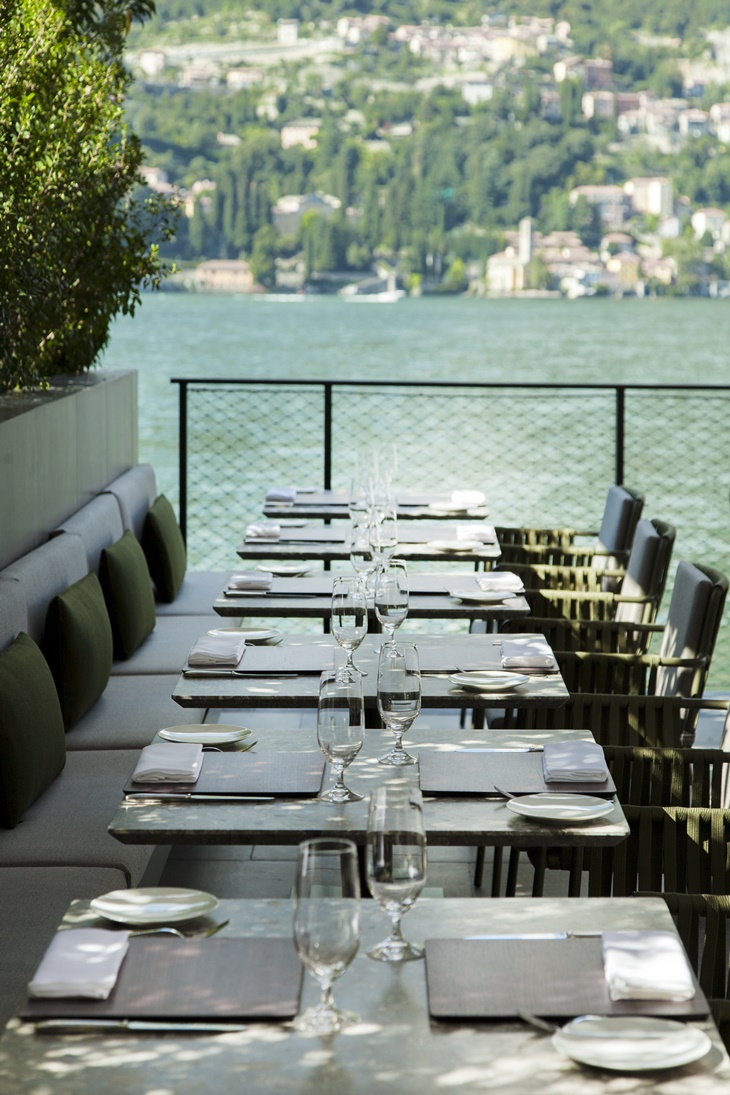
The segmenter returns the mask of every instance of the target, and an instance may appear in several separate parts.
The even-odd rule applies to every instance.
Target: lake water
[[[355,303],[332,297],[307,297],[295,302],[239,296],[162,293],[146,295],[136,317],[117,320],[102,365],[139,370],[139,458],[155,465],[161,490],[177,500],[177,386],[170,383],[170,377],[361,379],[463,381],[730,384],[730,304],[707,300],[488,300],[464,298],[426,298],[390,304]],[[673,467],[650,468],[643,455],[635,457],[627,479],[647,495],[648,516],[667,519],[681,527],[674,559],[692,557],[730,571],[724,547],[730,538],[728,498],[730,455],[724,440],[724,401],[719,400],[704,432],[694,410],[692,466],[675,454]],[[550,492],[551,467],[543,466],[532,477],[543,476],[536,498],[545,523],[572,521],[565,494]],[[657,447],[680,429],[675,418],[658,430],[650,398],[646,406],[646,431],[656,430]],[[515,512],[494,511],[495,520],[515,524],[526,500],[512,482]],[[692,533],[700,493],[699,512],[709,516],[699,542]],[[658,473],[669,483],[670,490],[654,490]],[[571,473],[578,482],[582,473],[580,457]],[[597,480],[606,486],[612,474],[607,470]],[[534,512],[527,512],[524,521],[536,524]],[[730,684],[730,648],[726,675]]]

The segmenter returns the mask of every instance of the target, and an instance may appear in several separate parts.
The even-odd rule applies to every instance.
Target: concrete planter
[[[0,394],[0,568],[45,541],[54,527],[81,506],[119,474],[137,463],[137,372],[102,370],[76,377],[57,378],[48,391]]]

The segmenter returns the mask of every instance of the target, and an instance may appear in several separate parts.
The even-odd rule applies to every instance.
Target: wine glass
[[[347,654],[346,664],[338,669],[338,677],[342,681],[360,673],[353,661],[353,652],[362,642],[367,632],[368,622],[366,592],[360,578],[348,576],[339,576],[334,579],[331,606],[331,631],[336,641]]]
[[[382,507],[375,508],[370,531],[372,548],[377,564],[382,566],[389,562],[396,550],[398,543],[396,508],[391,503]]]
[[[380,567],[376,575],[374,603],[376,616],[388,638],[384,648],[392,655],[396,647],[394,636],[396,630],[404,621],[408,615],[409,599],[407,568],[405,561],[392,559]]]
[[[405,779],[387,781],[371,794],[368,819],[366,854],[366,874],[368,887],[372,896],[391,917],[391,935],[367,952],[369,957],[382,961],[402,962],[423,957],[424,947],[405,941],[401,933],[400,922],[402,917],[413,905],[425,885],[427,868],[427,856],[422,797],[417,785]]]
[[[331,762],[336,774],[336,782],[332,787],[320,794],[319,800],[336,804],[362,800],[364,796],[347,788],[344,782],[344,771],[361,750],[364,738],[364,704],[361,678],[357,675],[340,681],[332,670],[322,673],[320,681],[317,723],[317,736],[319,745],[326,758]]]
[[[421,680],[417,647],[410,643],[404,643],[392,651],[385,645],[381,648],[378,667],[377,696],[378,711],[387,729],[393,732],[395,739],[393,746],[389,752],[377,760],[381,765],[402,766],[416,764],[416,759],[405,751],[402,744],[402,736],[412,725],[419,713],[421,704]]]
[[[360,891],[357,849],[352,840],[321,838],[303,842],[299,847],[294,904],[294,938],[297,951],[304,966],[320,985],[321,993],[318,1003],[301,1013],[293,1022],[297,1030],[320,1035],[336,1033],[360,1018],[351,1013],[342,1011],[336,1006],[332,994],[332,985],[345,971],[357,953],[360,937]]]
[[[350,561],[353,569],[366,587],[369,579],[376,567],[376,559],[371,540],[371,519],[369,513],[360,513],[351,520],[349,544],[350,542]]]

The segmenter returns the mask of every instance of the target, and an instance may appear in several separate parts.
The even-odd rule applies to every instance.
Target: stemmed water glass
[[[303,842],[299,847],[294,905],[294,941],[301,961],[320,986],[321,994],[318,1003],[301,1013],[293,1022],[297,1030],[319,1035],[334,1034],[359,1019],[357,1015],[339,1010],[332,997],[332,985],[345,971],[357,953],[360,937],[360,890],[357,851],[355,844],[350,840],[322,838]]]
[[[377,562],[372,543],[371,530],[371,516],[367,512],[354,515],[350,527],[350,563],[366,589],[369,580],[376,568]]]
[[[368,887],[372,895],[391,917],[391,935],[367,952],[369,957],[382,961],[401,962],[422,958],[424,947],[406,941],[401,934],[400,919],[413,905],[425,885],[427,868],[427,856],[422,797],[417,785],[405,778],[387,782],[376,789],[371,796],[369,809],[366,852],[366,874]]]
[[[376,574],[374,604],[376,616],[388,638],[384,647],[391,655],[395,652],[396,646],[394,637],[396,629],[403,623],[408,614],[409,600],[407,567],[405,561],[393,559],[381,566]]]
[[[317,725],[317,736],[319,745],[326,758],[330,761],[336,774],[336,784],[319,795],[319,800],[336,804],[361,800],[364,796],[348,788],[344,782],[344,771],[361,750],[364,738],[364,704],[361,678],[356,675],[341,681],[333,671],[325,671],[320,679]]]
[[[366,592],[363,584],[358,577],[339,576],[334,579],[331,606],[331,631],[336,641],[347,653],[347,663],[338,669],[338,679],[345,680],[360,673],[353,661],[353,653],[362,642],[366,634],[368,625]]]
[[[389,752],[378,759],[379,764],[399,767],[416,763],[416,759],[405,751],[402,744],[402,736],[412,725],[419,713],[421,705],[421,680],[417,647],[410,643],[403,643],[392,651],[384,644],[379,655],[377,690],[378,711],[387,728],[395,735],[395,741]]]
[[[374,507],[370,529],[371,546],[378,566],[382,566],[389,562],[396,550],[398,542],[396,506],[390,503],[381,507]]]

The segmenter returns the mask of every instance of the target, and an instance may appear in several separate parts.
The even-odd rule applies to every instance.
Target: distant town
[[[181,208],[173,286],[222,291],[466,292],[490,295],[618,296],[675,293],[730,297],[730,28],[707,31],[705,50],[684,55],[680,37],[636,36],[643,57],[657,57],[657,71],[635,88],[610,58],[576,53],[569,23],[550,18],[485,15],[478,26],[395,25],[387,15],[343,16],[333,23],[301,25],[298,19],[271,20],[249,11],[233,40],[147,43],[135,39],[128,60],[137,78],[129,115],[148,150],[143,178],[150,190],[171,195]],[[163,122],[150,120],[154,108],[180,128],[181,103],[200,137],[200,155],[177,153]],[[193,119],[196,101],[209,124]],[[392,207],[401,201],[400,227]]]

